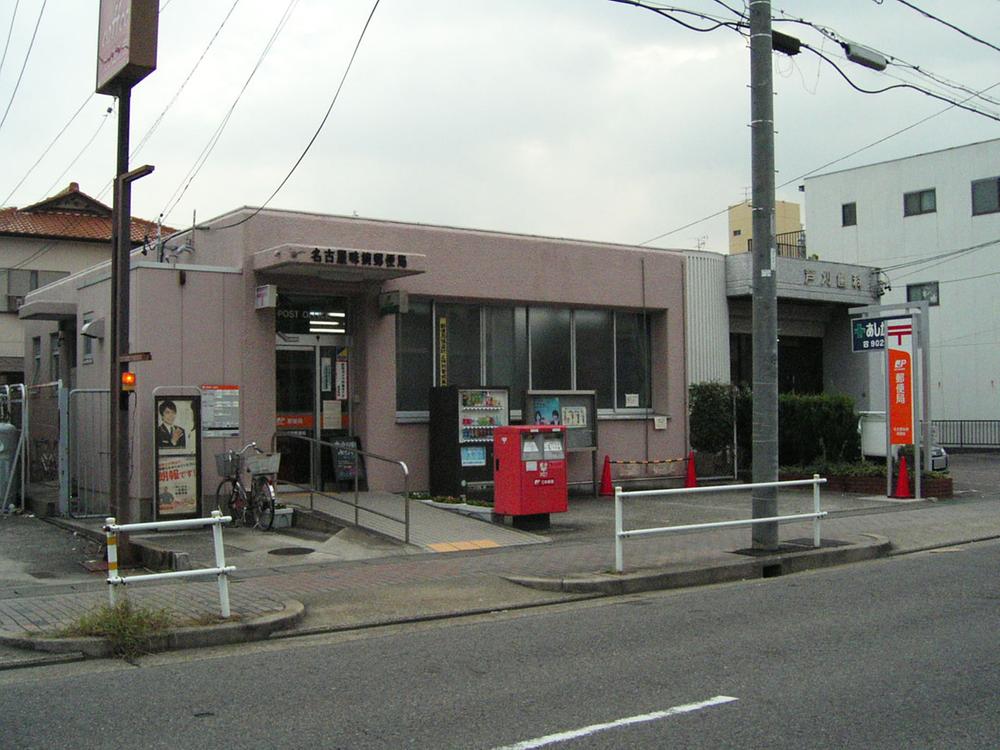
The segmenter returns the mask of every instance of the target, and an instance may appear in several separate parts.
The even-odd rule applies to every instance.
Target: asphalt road
[[[398,627],[144,658],[137,666],[111,662],[90,662],[0,673],[0,733],[5,748],[79,747],[214,748],[489,748],[506,747],[627,748],[899,748],[995,748],[1000,734],[1000,581],[1000,544],[992,542],[761,581],[589,602],[419,626]]]

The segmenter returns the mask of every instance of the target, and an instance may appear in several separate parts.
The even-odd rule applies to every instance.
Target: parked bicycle
[[[267,531],[273,526],[276,500],[273,477],[277,474],[280,464],[280,453],[267,453],[258,448],[255,442],[250,442],[239,451],[231,450],[215,455],[218,473],[223,477],[216,490],[217,507],[226,515],[232,515],[234,523]],[[249,489],[244,483],[244,476],[250,476]],[[246,455],[253,448],[253,453]]]

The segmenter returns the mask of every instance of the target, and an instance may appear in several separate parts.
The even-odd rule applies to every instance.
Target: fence
[[[937,437],[937,444],[948,447],[1000,448],[1000,420],[933,420],[932,425]]]
[[[69,392],[64,434],[68,446],[69,480],[67,511],[72,517],[105,517],[110,510],[110,456],[109,389],[100,389],[75,389]]]
[[[230,617],[230,609],[228,583],[228,575],[236,570],[235,566],[226,566],[221,525],[232,521],[231,516],[222,516],[220,511],[214,510],[209,518],[118,525],[113,517],[107,518],[104,528],[107,540],[107,559],[110,606],[115,606],[117,599],[117,587],[136,582],[146,582],[186,577],[201,577],[215,575],[218,579],[221,615],[225,618]],[[215,567],[211,568],[122,577],[118,575],[117,548],[117,533],[148,530],[196,528],[207,525],[212,525],[215,559]]]
[[[746,484],[660,490],[650,490],[625,492],[619,487],[615,487],[615,571],[621,573],[624,569],[624,558],[623,539],[660,534],[691,532],[712,529],[751,525],[768,522],[782,522],[813,519],[814,547],[820,547],[820,519],[828,514],[821,510],[819,485],[828,481],[816,475],[811,479]],[[813,485],[814,512],[802,514],[674,526],[627,530],[623,529],[623,498],[662,496],[715,492],[752,490],[756,488],[801,486]]]

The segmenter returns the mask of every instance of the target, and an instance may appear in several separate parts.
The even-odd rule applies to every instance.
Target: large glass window
[[[528,385],[527,350],[527,312],[525,307],[487,307],[483,309],[484,317],[484,349],[486,370],[485,385],[505,385],[510,388],[511,408],[517,410],[522,408],[523,394]]]
[[[481,386],[482,372],[481,314],[478,306],[455,304],[438,304],[435,305],[438,365],[438,385]]]
[[[575,316],[576,390],[595,390],[597,394],[597,407],[610,409],[614,407],[614,330],[613,315],[610,311],[592,310],[577,310]]]
[[[429,391],[432,385],[433,369],[433,334],[431,302],[411,299],[409,312],[397,315],[397,398],[397,411],[426,411],[429,407]]]
[[[546,308],[530,308],[529,313],[530,349],[531,353],[531,388],[538,390],[568,390],[572,388],[571,325],[571,314],[568,309]]]
[[[616,408],[647,408],[651,405],[650,390],[650,376],[651,366],[648,318],[640,313],[615,313],[615,338],[617,383]]]

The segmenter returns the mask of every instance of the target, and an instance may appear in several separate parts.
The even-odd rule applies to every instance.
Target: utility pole
[[[777,377],[778,370],[777,329],[774,160],[771,7],[770,0],[749,0],[751,81],[752,191],[753,270],[752,293],[752,356],[753,372],[752,483],[775,482],[778,478],[778,400]],[[764,518],[777,516],[777,489],[772,487],[754,489],[752,495],[752,518]],[[752,547],[759,550],[775,550],[778,545],[778,522],[753,524]]]

